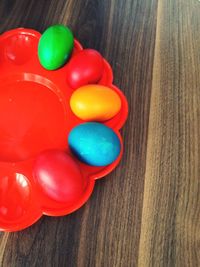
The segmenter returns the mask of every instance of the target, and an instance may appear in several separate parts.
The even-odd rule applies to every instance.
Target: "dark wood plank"
[[[200,38],[199,32],[200,24],[200,3],[196,1],[186,1],[171,0],[167,1],[159,1],[158,12],[158,21],[153,78],[147,156],[143,210],[140,247],[139,260],[139,266],[193,266],[200,266],[199,240],[200,236],[200,147],[200,74],[200,56],[199,52]]]
[[[0,32],[11,28],[21,26],[33,28],[41,31],[51,24],[59,22],[71,26],[76,36],[84,46],[98,49],[110,62],[113,67],[115,78],[115,82],[125,93],[129,101],[130,113],[128,121],[123,130],[125,145],[125,154],[119,167],[105,179],[97,182],[92,198],[82,209],[71,215],[61,218],[51,218],[45,217],[32,227],[19,233],[7,234],[1,234],[0,249],[0,265],[5,266],[84,266],[112,266],[136,266],[138,259],[138,250],[139,246],[143,196],[147,136],[153,60],[156,23],[157,0],[111,0],[87,1],[77,0],[61,1],[46,0],[34,1],[18,0],[14,1],[0,1]]]

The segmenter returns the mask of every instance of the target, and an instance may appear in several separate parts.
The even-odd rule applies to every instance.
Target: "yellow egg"
[[[108,120],[115,116],[119,112],[121,108],[121,100],[118,94],[111,88],[99,85],[87,85],[82,87],[81,87],[74,92],[71,97],[70,101],[70,105],[73,112],[76,116],[83,120],[88,121],[103,121]]]

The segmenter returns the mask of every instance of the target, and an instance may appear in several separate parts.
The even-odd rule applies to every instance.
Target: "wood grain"
[[[49,266],[70,267],[103,267],[190,266],[200,266],[199,250],[200,246],[200,187],[199,183],[200,167],[200,125],[200,55],[199,51],[200,43],[199,29],[200,25],[200,3],[195,0],[122,0],[75,0],[39,0],[1,0],[0,5],[0,32],[20,26],[32,28],[42,31],[51,24],[62,23],[71,27],[76,37],[86,47],[97,49],[106,57],[113,67],[116,83],[123,91],[129,100],[130,114],[127,123],[122,132],[125,144],[125,154],[119,167],[105,179],[98,181],[92,197],[84,207],[73,214],[60,218],[44,217],[29,229],[16,233],[0,233],[0,266],[11,267]]]
[[[154,64],[148,140],[143,209],[139,257],[139,266],[200,266],[200,163],[200,93],[200,59],[199,52],[200,38],[198,32],[200,25],[200,6],[198,2],[192,1],[159,1],[158,9],[157,32]]]

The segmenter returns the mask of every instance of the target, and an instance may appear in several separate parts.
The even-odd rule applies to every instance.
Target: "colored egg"
[[[38,49],[38,54],[39,60],[41,64],[45,69],[50,70],[54,70],[60,67],[66,62],[70,55],[72,51],[74,44],[74,40],[73,35],[69,28],[66,27],[62,25],[55,25],[50,27],[42,34],[42,35],[39,42]]]
[[[96,166],[106,166],[110,164],[115,161],[118,157],[120,153],[121,147],[120,141],[116,133],[110,128],[100,123],[94,122],[88,122],[79,125],[71,130],[69,134],[68,139],[69,146],[71,150],[77,157],[81,161],[89,165]]]
[[[71,156],[62,151],[53,150],[49,150],[42,153],[38,156],[35,163],[33,172],[37,185],[40,189],[42,191],[43,195],[52,200],[58,202],[62,202],[70,205],[80,199],[84,191],[85,182],[79,167],[75,161],[73,160]]]
[[[67,81],[71,88],[76,88],[89,84],[96,83],[101,79],[104,69],[103,59],[101,55],[96,51],[92,49],[84,49],[74,56],[67,65],[66,69],[66,73]]]
[[[72,95],[70,101],[70,105],[73,112],[76,116],[83,120],[88,121],[105,121],[110,119],[116,115],[120,111],[121,107],[121,100],[118,94],[111,88],[100,85],[88,85],[78,88]]]

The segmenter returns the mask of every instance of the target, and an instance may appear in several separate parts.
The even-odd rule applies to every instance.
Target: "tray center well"
[[[0,79],[0,161],[20,161],[36,155],[40,152],[46,149],[57,148],[65,148],[67,141],[66,131],[67,123],[67,118],[64,106],[64,100],[58,95],[54,86],[51,82],[40,76],[32,74],[17,75],[19,74]]]

